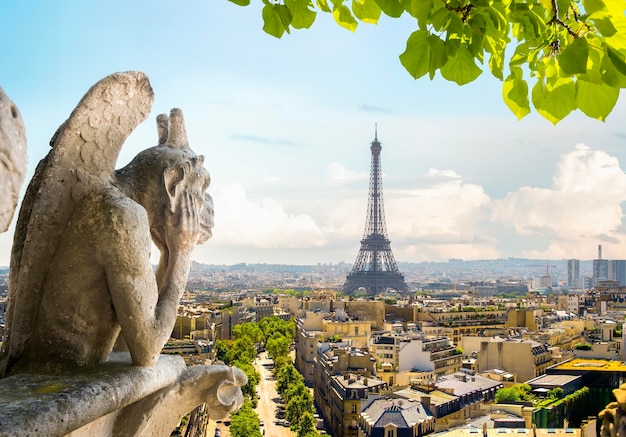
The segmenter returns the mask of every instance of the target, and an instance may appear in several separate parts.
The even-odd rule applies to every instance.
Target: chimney
[[[602,245],[598,245],[598,259],[602,259]]]
[[[431,407],[431,397],[429,396],[421,396],[420,399],[420,401],[425,408],[430,412],[433,413],[430,411]]]

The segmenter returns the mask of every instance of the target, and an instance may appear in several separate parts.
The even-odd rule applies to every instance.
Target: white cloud
[[[431,168],[428,172],[429,177],[430,176],[435,176],[449,178],[459,179],[460,175],[453,170],[442,170]]]
[[[348,170],[344,166],[337,162],[333,162],[328,165],[328,176],[331,181],[335,182],[339,182],[359,180],[364,180],[368,178],[370,174],[363,172],[356,172]]]
[[[524,256],[558,258],[576,257],[591,258],[595,244],[601,243],[610,235],[613,241],[624,240],[624,235],[620,233],[623,215],[621,203],[626,201],[626,175],[620,167],[617,159],[604,152],[579,144],[574,150],[561,156],[550,188],[523,187],[494,202],[492,217],[494,221],[513,228],[517,234],[544,236],[547,248],[523,252]]]
[[[427,188],[398,191],[387,191],[385,204],[387,217],[393,217],[388,223],[389,232],[393,234],[396,240],[423,238],[446,240],[453,239],[467,241],[473,239],[477,230],[476,226],[490,200],[481,186],[465,183],[459,178],[435,183]]]
[[[315,222],[309,215],[297,213],[293,214],[286,212],[277,200],[271,198],[255,199],[249,199],[242,185],[232,184],[224,186],[217,187],[213,193],[215,209],[215,227],[213,232],[212,245],[217,246],[223,245],[240,247],[263,248],[303,248],[321,246],[326,243],[325,237]]]

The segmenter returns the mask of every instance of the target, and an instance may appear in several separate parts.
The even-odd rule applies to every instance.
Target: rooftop
[[[594,359],[577,358],[558,364],[551,369],[559,370],[592,370],[599,371],[622,372],[626,372],[626,363],[622,361],[612,360]]]

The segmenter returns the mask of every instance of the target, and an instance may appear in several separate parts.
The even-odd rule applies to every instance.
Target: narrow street
[[[257,390],[260,396],[256,410],[260,420],[264,423],[265,437],[293,437],[294,433],[287,427],[276,424],[275,412],[277,407],[279,398],[276,389],[276,381],[273,376],[271,368],[273,365],[273,361],[267,357],[266,353],[262,352],[254,364],[257,371],[260,375],[260,381]]]
[[[272,373],[273,362],[263,351],[255,362],[254,367],[260,376],[260,380],[257,389],[260,398],[257,405],[256,411],[263,426],[261,426],[261,431],[265,437],[295,437],[295,434],[287,427],[276,424],[275,412],[278,405],[279,398],[276,389],[276,381]],[[209,420],[206,433],[206,437],[215,437],[216,430],[219,430],[219,437],[229,437],[229,427],[225,425],[229,422],[230,418],[225,418],[219,421],[213,420]]]

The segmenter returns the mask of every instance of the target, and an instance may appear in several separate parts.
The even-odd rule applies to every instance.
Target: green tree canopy
[[[497,403],[501,403],[523,401],[530,401],[534,400],[534,396],[531,392],[531,387],[527,384],[516,384],[508,388],[504,388],[497,390],[495,398]]]
[[[251,339],[247,337],[242,337],[235,340],[218,340],[216,343],[216,359],[223,361],[226,365],[231,365],[234,360],[252,362],[256,357],[256,349]]]
[[[316,421],[313,415],[310,411],[305,411],[301,416],[298,421],[296,429],[296,433],[297,437],[313,437],[319,435],[316,429]]]
[[[287,338],[292,342],[295,337],[295,320],[291,319],[287,321],[275,316],[265,318],[258,322],[259,326],[263,332],[265,336],[266,341],[271,337],[276,334],[280,334]]]
[[[313,400],[311,394],[307,391],[302,395],[292,396],[286,405],[286,419],[291,422],[292,430],[297,430],[300,425],[300,421],[304,413],[308,412],[313,414]]]
[[[310,393],[308,388],[305,385],[303,381],[298,380],[297,382],[287,387],[283,394],[285,401],[288,402],[293,398],[298,396],[303,397]]]
[[[260,421],[257,414],[252,407],[250,402],[247,398],[240,409],[231,415],[231,423],[229,432],[232,437],[262,437],[262,434],[260,430]]]
[[[266,348],[268,357],[274,360],[279,356],[286,356],[290,353],[290,348],[291,340],[279,333],[276,333],[269,338],[266,342]]]
[[[274,362],[275,366],[274,369],[274,373],[275,373],[281,368],[287,365],[293,365],[293,362],[290,356],[286,355],[281,355],[274,358]]]
[[[260,380],[260,376],[251,363],[247,361],[239,360],[234,360],[231,365],[238,368],[243,371],[246,375],[248,379],[246,384],[241,388],[242,394],[251,400],[252,407],[255,408],[258,400],[256,394],[256,389],[258,384]]]
[[[292,364],[290,364],[278,369],[276,373],[276,388],[278,393],[282,395],[285,393],[288,388],[293,386],[299,383],[303,383],[304,379],[300,373],[296,369]]]
[[[215,353],[216,359],[222,361],[226,364],[229,364],[231,360],[231,354],[230,352],[232,348],[233,340],[217,340],[215,344]]]
[[[395,19],[407,13],[415,20],[416,30],[408,37],[405,50],[399,55],[400,62],[415,79],[428,75],[431,80],[439,73],[444,79],[463,85],[474,81],[485,69],[502,82],[502,96],[509,109],[520,119],[528,114],[532,104],[538,113],[555,124],[576,109],[593,118],[605,120],[617,101],[620,89],[626,87],[626,23],[625,0],[316,0],[263,0],[262,18],[264,32],[279,38],[292,29],[310,28],[319,12],[331,14],[339,26],[355,31],[359,22],[377,24],[382,14]],[[229,0],[241,6],[249,5],[251,0]]]
[[[252,340],[254,344],[262,343],[264,340],[264,334],[257,322],[251,322],[247,323],[238,324],[232,327],[232,338],[237,339],[247,337]]]

